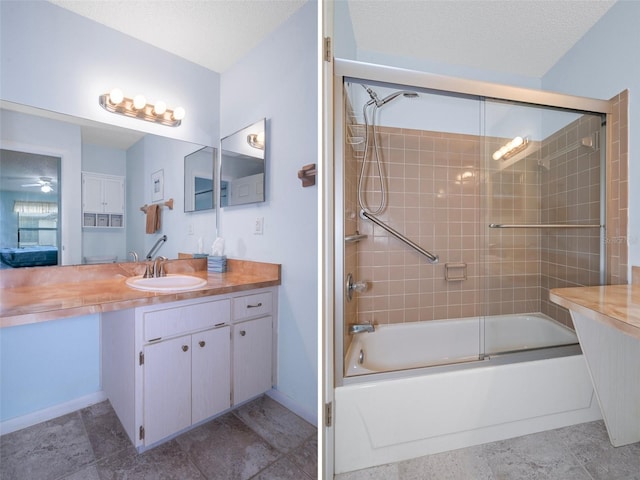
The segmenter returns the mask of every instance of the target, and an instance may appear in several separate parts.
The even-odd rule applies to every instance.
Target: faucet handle
[[[143,278],[153,278],[153,270],[152,263],[146,263],[145,266],[145,272],[143,276]]]

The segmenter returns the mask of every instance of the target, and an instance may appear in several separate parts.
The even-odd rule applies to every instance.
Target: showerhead
[[[379,98],[375,91],[374,91],[369,87],[363,84],[361,84],[363,88],[367,91],[371,98],[366,105],[370,105],[375,104],[378,108],[382,106],[401,95],[407,98],[415,98],[419,95],[415,92],[403,90],[398,91],[394,92],[381,100]]]
[[[398,91],[389,95],[379,102],[376,103],[377,106],[380,107],[401,95],[405,97],[406,98],[417,98],[418,96],[419,95],[415,92],[409,91]]]

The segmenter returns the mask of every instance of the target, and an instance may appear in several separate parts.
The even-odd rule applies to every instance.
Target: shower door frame
[[[438,75],[423,72],[334,58],[334,115],[333,122],[334,132],[333,185],[328,185],[328,191],[333,190],[333,201],[331,205],[333,214],[332,226],[334,242],[334,257],[332,281],[334,292],[333,352],[327,352],[328,357],[333,357],[334,383],[336,387],[349,383],[366,381],[366,378],[345,378],[344,374],[345,290],[344,286],[345,236],[343,219],[345,202],[344,193],[344,169],[340,166],[344,157],[345,134],[344,83],[346,78],[428,89],[438,92],[476,96],[482,99],[504,100],[544,107],[558,108],[597,114],[607,115],[607,126],[611,125],[610,119],[612,108],[610,101],[486,82]],[[608,149],[604,149],[605,163]],[[339,164],[335,159],[341,159]]]

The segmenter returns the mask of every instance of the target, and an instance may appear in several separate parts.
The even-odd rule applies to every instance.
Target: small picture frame
[[[154,172],[151,176],[152,194],[152,201],[156,202],[164,199],[164,171],[160,170],[156,172]]]

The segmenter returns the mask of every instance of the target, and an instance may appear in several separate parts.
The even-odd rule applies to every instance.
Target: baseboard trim
[[[272,389],[266,392],[268,396],[308,422],[317,427],[318,423],[317,412],[310,412],[302,407],[297,403],[290,398],[279,391],[274,389]]]
[[[13,418],[0,422],[0,434],[4,435],[42,422],[47,421],[106,400],[107,398],[103,391],[99,391],[94,393],[43,409],[18,417]]]

